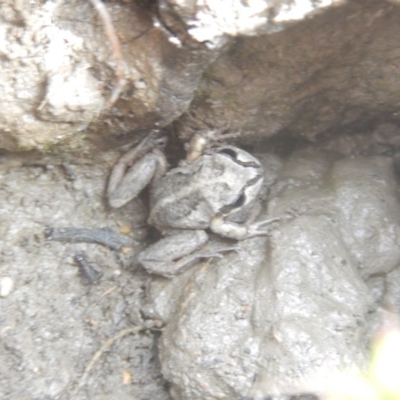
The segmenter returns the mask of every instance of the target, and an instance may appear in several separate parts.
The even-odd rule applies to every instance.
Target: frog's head
[[[228,204],[224,205],[219,211],[220,214],[225,215],[232,215],[238,213],[247,208],[255,201],[263,185],[264,170],[259,160],[247,152],[239,148],[232,146],[225,146],[217,150],[217,154],[221,156],[230,158],[233,167],[232,171],[234,183],[230,184],[232,192],[232,201]]]

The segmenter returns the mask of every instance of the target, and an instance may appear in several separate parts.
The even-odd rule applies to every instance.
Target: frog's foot
[[[216,257],[221,258],[223,257],[223,253],[233,251],[239,252],[240,248],[236,246],[227,246],[223,247],[217,248],[207,250],[207,249],[196,251],[193,253],[179,259],[175,261],[164,261],[160,263],[155,264],[154,261],[151,265],[147,263],[144,267],[150,273],[161,275],[168,278],[172,278],[185,272],[192,267],[198,260],[206,258],[211,258]]]
[[[294,218],[294,215],[290,213],[287,214],[258,222],[254,222],[250,224],[241,224],[224,220],[223,216],[218,216],[213,218],[210,226],[212,231],[220,235],[221,236],[231,238],[231,239],[242,240],[258,236],[265,236],[270,234],[274,224],[283,222],[288,221]]]
[[[247,239],[252,237],[269,235],[274,228],[274,224],[288,221],[294,218],[294,216],[290,214],[286,214],[288,215],[283,215],[278,217],[272,218],[257,222],[255,222],[247,226]]]

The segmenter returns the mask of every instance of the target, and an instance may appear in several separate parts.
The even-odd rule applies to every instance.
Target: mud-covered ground
[[[61,162],[60,157],[12,156],[2,155],[1,160],[0,218],[1,239],[0,278],[10,277],[14,285],[8,295],[0,300],[0,398],[5,399],[161,399],[169,399],[159,368],[153,332],[148,330],[126,335],[115,341],[90,370],[86,379],[83,375],[91,359],[104,342],[125,329],[142,325],[139,307],[143,289],[144,274],[132,268],[132,259],[137,250],[138,242],[146,233],[146,226],[143,222],[143,207],[139,201],[119,211],[111,211],[105,206],[103,194],[109,167],[116,154],[102,154],[95,160],[84,161],[74,156]],[[47,227],[57,228],[66,226],[84,228],[110,228],[117,232],[127,233],[133,238],[132,245],[117,251],[97,244],[56,242],[46,239],[44,232]],[[85,254],[89,262],[102,269],[103,275],[98,284],[86,285],[79,268],[73,258],[77,254]]]
[[[244,326],[249,329],[246,343],[257,338],[257,329],[266,329],[270,313],[266,294],[270,289],[289,296],[274,312],[277,323],[284,320],[284,310],[307,321],[280,345],[290,347],[274,361],[284,363],[286,369],[314,371],[321,357],[334,351],[349,358],[345,363],[358,364],[377,320],[376,310],[385,302],[398,309],[398,274],[394,268],[398,256],[396,211],[398,191],[392,168],[398,166],[397,146],[398,128],[386,123],[368,135],[363,133],[338,135],[336,139],[318,142],[287,159],[274,157],[267,167],[266,182],[274,194],[271,209],[286,209],[288,205],[297,210],[291,232],[283,223],[271,239],[251,239],[240,245],[241,254],[232,253],[222,260],[212,260],[173,280],[171,294],[157,300],[157,281],[149,294],[149,280],[156,281],[135,264],[135,256],[147,241],[149,231],[146,221],[146,196],[138,199],[118,210],[112,210],[106,205],[104,191],[110,169],[118,156],[117,152],[100,153],[92,160],[76,155],[2,155],[0,167],[1,224],[0,307],[0,399],[170,399],[168,383],[163,379],[161,370],[174,382],[174,399],[215,398],[213,392],[220,384],[213,376],[201,378],[196,384],[195,375],[219,370],[207,366],[193,352],[196,345],[216,346],[215,351],[204,355],[229,367],[230,353],[223,355],[224,344],[233,342]],[[66,227],[97,229],[107,228],[129,240],[116,250],[97,244],[50,241],[45,231]],[[352,236],[343,216],[344,232],[324,228],[352,208],[354,198],[356,210],[349,221],[356,225],[354,246],[345,250],[335,249],[341,241],[351,244]],[[173,312],[161,341],[162,370],[158,356],[157,340],[163,328],[149,324],[149,303],[155,298],[157,303],[152,318],[164,318],[164,314]],[[75,260],[76,255],[83,255],[89,264],[101,269],[103,274],[97,283],[88,286],[84,273]],[[267,382],[275,376],[277,382],[302,382],[296,372],[294,378],[278,369],[261,379],[262,393],[268,393],[272,386]],[[236,381],[247,387],[250,378],[241,373],[239,364],[248,362],[257,370],[260,364],[257,354],[245,353],[235,367]],[[303,246],[315,246],[312,257],[319,252],[329,261],[315,264],[294,250]],[[229,297],[239,295],[240,316],[224,304],[222,287],[227,288]],[[309,346],[318,350],[313,362],[297,334],[303,330],[311,334]],[[324,171],[331,162],[327,154],[334,154],[333,159],[343,159],[333,178]],[[326,268],[324,279],[313,277],[315,267]],[[337,192],[348,194],[339,202],[329,191],[336,187]],[[348,260],[337,269],[335,251]],[[369,185],[382,185],[375,198],[374,189],[362,190]],[[342,304],[348,290],[354,305]],[[250,310],[254,310],[249,325],[244,324]],[[335,307],[348,307],[348,312],[337,313]],[[352,267],[354,258],[359,263],[360,273]],[[231,281],[240,283],[238,291],[229,285]],[[270,271],[262,280],[258,271]],[[268,260],[271,254],[277,259],[270,265]],[[248,276],[255,273],[256,286]],[[381,161],[373,161],[372,155],[379,155]],[[211,320],[205,323],[203,315],[210,315]],[[218,337],[207,337],[208,329]],[[275,168],[283,169],[280,179]],[[224,328],[231,333],[223,339]],[[318,323],[322,317],[326,319],[322,327]],[[391,271],[391,277],[385,280],[385,273]],[[266,346],[264,360],[270,357]],[[371,195],[371,200],[356,200]],[[286,188],[295,190],[284,195]]]

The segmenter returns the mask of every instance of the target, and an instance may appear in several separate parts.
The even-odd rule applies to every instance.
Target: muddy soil
[[[142,201],[137,201],[119,211],[109,211],[103,200],[104,188],[110,164],[115,158],[115,154],[109,153],[87,161],[71,156],[62,160],[58,157],[16,156],[2,155],[0,165],[1,186],[0,193],[2,207],[0,211],[1,229],[0,278],[11,278],[13,286],[0,301],[0,399],[39,399],[169,399],[160,371],[155,344],[156,332],[144,329],[137,333],[126,335],[115,341],[100,358],[82,381],[84,372],[93,356],[103,343],[125,329],[141,325],[140,300],[143,295],[143,283],[146,277],[140,270],[134,271],[132,261],[147,230],[143,218],[145,214]],[[48,240],[44,234],[46,228],[60,228],[65,226],[83,228],[109,228],[115,231],[128,233],[132,244],[118,252],[101,245],[86,243],[64,243]],[[84,253],[89,263],[101,268],[103,275],[97,284],[87,285],[74,256]]]
[[[398,246],[397,241],[397,181],[393,173],[398,170],[397,126],[385,124],[368,134],[364,132],[345,133],[334,138],[308,145],[288,158],[259,154],[267,170],[266,183],[272,196],[269,200],[269,212],[278,215],[289,207],[297,212],[295,219],[277,228],[270,238],[251,239],[239,244],[239,253],[232,252],[222,259],[208,260],[171,281],[150,276],[136,263],[135,256],[153,237],[146,222],[147,200],[144,196],[117,210],[110,210],[105,201],[105,187],[111,167],[119,155],[115,152],[99,153],[91,160],[75,155],[1,155],[1,178],[0,339],[0,399],[187,399],[218,398],[221,382],[211,373],[225,369],[208,367],[194,352],[197,344],[211,364],[227,357],[224,366],[236,365],[234,382],[228,385],[232,400],[238,398],[252,386],[252,374],[258,375],[261,359],[267,360],[278,350],[274,338],[261,358],[246,347],[259,336],[268,342],[271,338],[267,331],[272,318],[277,336],[286,317],[290,319],[279,348],[288,348],[274,360],[292,368],[293,377],[281,369],[263,376],[251,398],[285,386],[295,393],[305,371],[311,376],[319,370],[319,362],[332,359],[334,368],[346,364],[362,366],[368,353],[368,340],[375,330],[381,305],[388,304],[399,311]],[[49,231],[67,227],[110,230],[124,239],[121,247],[87,243],[50,241]],[[102,270],[97,282],[91,284],[76,256],[84,256],[83,267],[89,265]],[[223,355],[228,336],[231,344],[240,336],[234,351]],[[309,358],[307,346],[317,349],[316,358]],[[300,331],[309,332],[309,343],[297,335]],[[238,364],[228,360],[236,352],[241,354]],[[372,195],[372,200],[363,200],[364,207],[357,208],[361,197]],[[303,254],[304,242],[315,249]],[[328,173],[331,163],[340,159],[338,166]],[[232,309],[225,304],[225,297],[233,301]],[[204,346],[215,351],[204,353]],[[173,382],[172,389],[163,376]],[[339,201],[336,192],[345,196]]]

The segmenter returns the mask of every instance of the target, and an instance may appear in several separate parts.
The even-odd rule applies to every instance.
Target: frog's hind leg
[[[147,272],[170,277],[182,273],[185,266],[191,263],[191,259],[192,253],[206,244],[208,240],[208,234],[203,230],[189,230],[185,231],[181,231],[168,235],[152,245],[148,247],[138,255],[138,262],[145,268]],[[189,257],[185,262],[179,262],[184,258]]]
[[[144,156],[126,171],[125,175],[121,176],[120,172],[114,169],[110,177],[109,184],[107,190],[107,196],[109,205],[114,208],[118,208],[121,207],[133,199],[149,184],[155,173],[157,166],[157,162],[152,153],[149,153]],[[120,178],[119,182],[115,182],[115,174]]]
[[[205,246],[208,241],[208,236],[206,232],[202,230],[189,230],[168,236],[155,243],[139,254],[138,259],[147,272],[171,278],[184,272],[193,266],[195,262],[202,258],[218,257],[222,257],[222,254],[228,251],[240,251],[237,246],[216,245],[212,246]]]
[[[134,198],[144,189],[155,176],[159,176],[165,173],[167,169],[167,162],[163,153],[155,147],[165,142],[165,138],[156,139],[149,134],[140,144],[129,151],[120,158],[114,166],[110,175],[107,188],[107,196],[109,204],[112,208],[117,208],[121,207]]]

